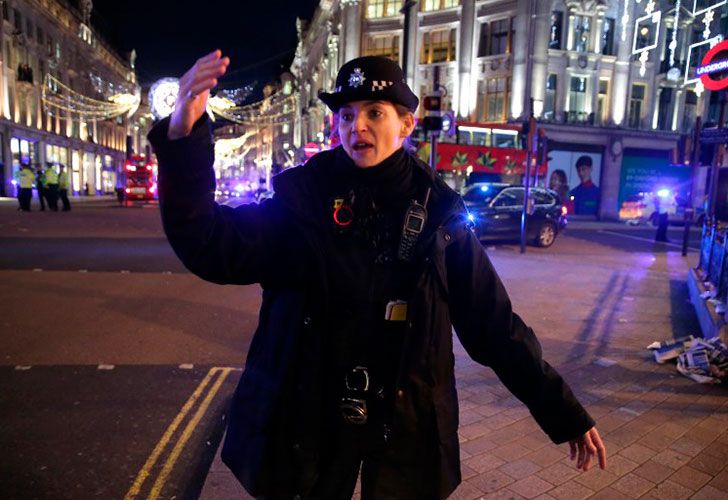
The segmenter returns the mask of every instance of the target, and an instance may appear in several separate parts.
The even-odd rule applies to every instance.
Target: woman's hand
[[[195,122],[205,113],[210,89],[217,85],[219,78],[225,74],[230,61],[228,57],[221,57],[221,50],[215,51],[199,59],[181,78],[179,84],[179,93],[176,100],[175,109],[171,116],[168,134],[170,140],[178,139],[189,135]]]
[[[583,435],[573,440],[569,441],[570,449],[570,456],[571,460],[577,459],[576,467],[584,471],[588,471],[591,467],[593,458],[596,456],[601,469],[606,469],[606,448],[596,428],[597,427],[593,427]]]

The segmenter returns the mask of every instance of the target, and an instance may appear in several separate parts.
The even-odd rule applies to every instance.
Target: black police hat
[[[354,59],[344,64],[338,72],[335,90],[329,93],[325,92],[319,93],[319,97],[332,111],[336,111],[348,102],[364,100],[384,100],[403,105],[413,112],[418,108],[419,100],[408,86],[402,70],[397,63],[388,58],[380,56],[367,56]]]

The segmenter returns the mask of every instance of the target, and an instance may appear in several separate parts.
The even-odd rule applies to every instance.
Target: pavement
[[[456,375],[459,397],[462,483],[451,499],[507,498],[568,499],[728,499],[728,389],[724,386],[699,384],[677,373],[674,363],[657,364],[646,346],[652,342],[692,334],[700,337],[700,327],[687,293],[687,274],[697,261],[696,251],[682,258],[679,249],[657,243],[652,251],[635,251],[570,237],[566,231],[549,250],[528,248],[525,255],[519,254],[517,245],[488,247],[488,253],[505,284],[516,310],[539,336],[546,359],[557,368],[595,419],[608,450],[608,468],[579,472],[568,457],[568,445],[554,445],[534,422],[526,408],[505,389],[491,370],[472,362],[455,338]],[[250,499],[221,461],[217,453],[200,496],[204,500]],[[624,228],[625,224],[579,220],[570,226],[581,228]]]

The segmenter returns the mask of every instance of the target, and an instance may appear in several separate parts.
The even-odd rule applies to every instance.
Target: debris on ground
[[[664,363],[671,360],[676,360],[678,372],[700,383],[714,383],[728,382],[728,348],[719,338],[705,339],[687,336],[672,340],[661,342],[654,342],[646,347],[653,351],[655,359],[658,363]]]

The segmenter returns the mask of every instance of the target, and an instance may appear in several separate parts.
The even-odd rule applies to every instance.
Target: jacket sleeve
[[[539,425],[555,443],[561,443],[582,435],[594,425],[594,421],[578,401],[565,381],[542,357],[541,346],[534,333],[512,309],[511,302],[501,281],[480,243],[470,230],[461,230],[446,250],[447,277],[449,294],[449,307],[454,328],[464,348],[475,361],[492,368],[507,388],[526,405]]]
[[[188,269],[205,280],[222,284],[250,284],[290,278],[299,252],[286,242],[298,240],[291,237],[283,239],[283,235],[291,225],[280,202],[275,200],[268,200],[261,204],[247,204],[234,208],[218,204],[213,200],[216,183],[213,169],[214,149],[209,122],[206,114],[194,126],[190,136],[176,140],[167,139],[169,118],[162,120],[151,130],[148,136],[159,162],[159,197],[163,228],[174,251]]]

